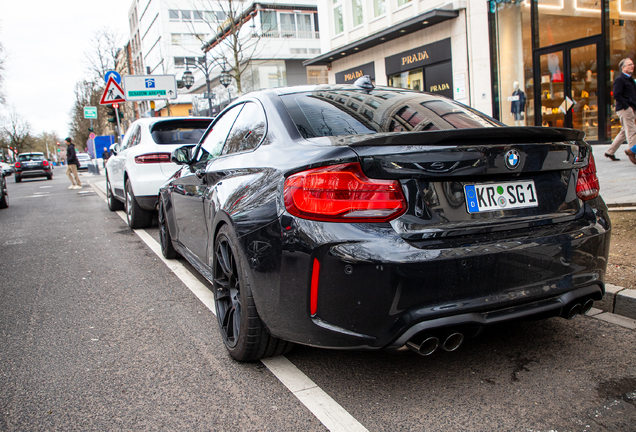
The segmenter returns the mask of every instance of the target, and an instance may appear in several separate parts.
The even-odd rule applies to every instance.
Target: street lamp
[[[228,87],[231,83],[232,78],[230,74],[226,71],[224,66],[222,73],[220,75],[219,80],[222,85],[228,90],[228,100],[229,98],[228,105],[231,101],[231,96],[230,91]]]
[[[208,101],[208,116],[212,115],[211,85],[209,76],[212,69],[212,64],[208,64],[207,56],[203,56],[203,62],[199,61],[195,61],[194,63],[188,63],[187,57],[185,60],[186,70],[182,76],[182,80],[185,87],[189,90],[193,86],[195,81],[192,73],[189,69],[190,65],[197,68],[204,74],[206,80],[207,92],[206,97]]]

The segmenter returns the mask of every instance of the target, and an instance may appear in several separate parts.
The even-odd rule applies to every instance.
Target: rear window
[[[18,156],[18,160],[21,161],[40,161],[45,159],[43,155],[44,154],[24,154]]]
[[[151,127],[151,134],[154,141],[158,144],[197,144],[212,120],[206,119],[204,120],[189,120],[167,121],[156,123]]]
[[[283,102],[302,136],[306,138],[316,137],[379,133],[384,132],[416,132],[436,130],[493,127],[502,126],[497,121],[474,110],[450,100],[428,94],[404,91],[389,93],[385,90],[368,92],[358,91],[326,90],[322,88],[314,92],[300,93],[280,96]]]
[[[77,158],[80,159],[85,159],[89,160],[91,159],[90,155],[86,154],[76,154]]]

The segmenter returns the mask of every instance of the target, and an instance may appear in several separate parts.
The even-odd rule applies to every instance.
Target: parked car
[[[81,153],[76,153],[77,158],[80,164],[78,168],[78,171],[88,171],[88,167],[91,162],[91,156],[87,153],[79,152]]]
[[[146,227],[151,224],[154,211],[157,207],[159,189],[180,167],[170,161],[171,152],[178,147],[185,145],[195,146],[213,119],[201,117],[140,118],[130,126],[121,143],[111,147],[111,155],[106,164],[107,198],[108,206],[111,211],[126,209],[128,225],[133,229]]]
[[[160,191],[159,223],[162,252],[167,259],[182,255],[213,284],[218,322],[227,349],[236,360],[249,361],[286,352],[295,343],[334,349],[407,349],[426,355],[440,347],[448,352],[457,349],[466,337],[477,335],[484,326],[520,319],[559,316],[570,318],[587,311],[602,297],[611,231],[608,210],[600,195],[593,154],[581,131],[533,127],[507,127],[482,113],[438,95],[385,87],[374,88],[368,78],[357,85],[305,86],[258,91],[239,98],[216,118],[196,148],[177,148],[171,159],[182,167]]]
[[[13,165],[10,164],[5,162],[0,162],[0,167],[5,176],[11,174],[15,172]]]
[[[0,209],[4,209],[9,207],[9,197],[7,188],[6,177],[7,175],[2,171],[0,171]]]
[[[14,173],[15,182],[18,183],[24,178],[45,177],[50,181],[53,177],[53,168],[42,152],[29,152],[27,153],[22,153],[18,155],[17,160],[14,164],[15,174]]]

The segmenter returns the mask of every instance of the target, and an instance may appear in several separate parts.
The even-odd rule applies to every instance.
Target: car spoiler
[[[529,127],[488,127],[484,128],[456,129],[431,131],[409,132],[399,132],[332,137],[335,145],[362,146],[413,145],[462,145],[495,144],[538,143],[546,143],[574,141],[583,141],[585,133],[578,130],[563,128]]]

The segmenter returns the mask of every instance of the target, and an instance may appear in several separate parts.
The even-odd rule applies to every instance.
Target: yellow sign
[[[359,70],[352,73],[346,74],[345,73],[344,78],[345,82],[359,78],[363,76],[363,74],[362,70]]]
[[[434,85],[430,86],[429,92],[437,92],[450,89],[450,87],[448,83],[444,83],[442,84]]]
[[[429,56],[427,52],[426,51],[422,51],[414,54],[403,57],[402,58],[402,65],[411,64],[420,61],[422,61],[429,58]]]

